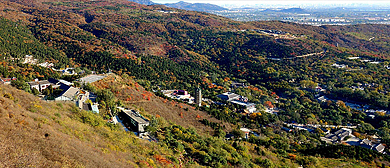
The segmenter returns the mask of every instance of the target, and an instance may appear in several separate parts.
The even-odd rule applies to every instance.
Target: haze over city
[[[156,0],[152,2],[159,3],[178,3],[176,2],[182,1],[190,3],[208,3],[220,5],[229,4],[239,5],[250,4],[254,5],[255,4],[389,4],[389,2],[384,0],[366,1],[361,0],[355,1],[349,0],[343,1],[331,0],[327,1],[321,0],[297,0],[299,1],[293,0],[282,0],[270,1],[260,0],[262,1],[255,0],[235,1],[215,0],[210,1],[204,0],[197,0],[193,1],[185,0]]]

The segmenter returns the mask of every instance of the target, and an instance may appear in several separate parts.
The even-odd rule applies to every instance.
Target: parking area
[[[99,75],[88,75],[88,76],[81,78],[80,81],[82,83],[92,83],[105,78],[107,76]]]

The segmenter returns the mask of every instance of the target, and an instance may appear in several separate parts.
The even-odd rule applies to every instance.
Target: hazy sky
[[[348,4],[355,3],[374,4],[381,3],[390,4],[390,0],[241,0],[243,1],[235,0],[185,0],[152,0],[153,2],[158,3],[175,3],[181,1],[183,1],[191,3],[202,3],[223,4],[235,4],[239,5],[246,4],[298,4],[302,3],[302,4],[306,3],[313,4],[319,3],[320,4]]]

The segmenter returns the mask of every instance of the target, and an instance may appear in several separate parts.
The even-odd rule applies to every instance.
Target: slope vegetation
[[[0,96],[0,129],[2,130],[0,134],[0,167],[133,167],[137,165],[153,165],[153,161],[147,159],[150,152],[160,153],[156,143],[151,143],[139,140],[134,134],[127,133],[118,127],[111,125],[107,125],[105,121],[100,117],[89,112],[79,111],[73,104],[65,103],[44,102],[29,94],[5,85],[0,87],[1,98]]]

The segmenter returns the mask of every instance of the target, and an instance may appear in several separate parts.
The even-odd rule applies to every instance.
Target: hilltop
[[[151,5],[155,4],[153,1],[149,0],[130,0],[133,2],[146,5]]]
[[[206,12],[211,11],[215,11],[228,10],[225,8],[221,7],[217,5],[206,3],[190,3],[182,1],[175,3],[169,3],[161,4],[168,7],[180,9],[195,11]],[[146,0],[130,0],[133,2],[146,5],[159,5],[159,4],[152,2],[154,1]]]
[[[174,3],[169,3],[163,4],[169,7],[181,9],[196,11],[201,11],[205,12],[210,11],[215,11],[228,10],[225,8],[221,7],[217,5],[206,3],[189,3],[181,1],[180,2]]]

